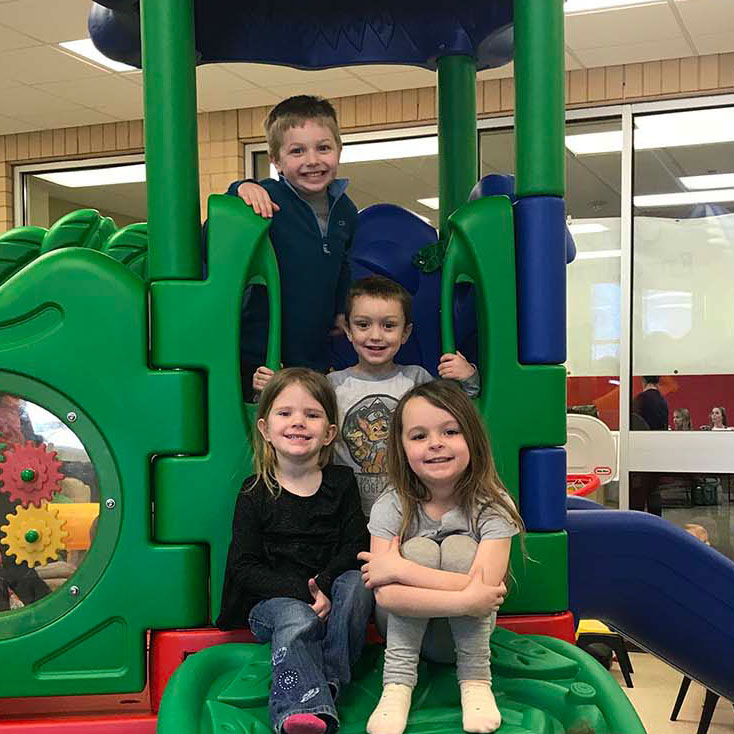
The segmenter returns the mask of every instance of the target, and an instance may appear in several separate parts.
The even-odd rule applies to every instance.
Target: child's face
[[[287,130],[284,134],[282,143],[277,158],[271,160],[276,168],[298,192],[307,198],[324,193],[331,182],[335,179],[340,155],[340,151],[333,134],[329,128],[315,121],[307,120],[302,127],[294,127]]]
[[[413,324],[406,324],[402,306],[397,299],[385,299],[362,295],[353,299],[347,330],[347,336],[354,348],[359,360],[359,365],[367,372],[378,374],[392,368],[394,357],[410,335]]]
[[[456,483],[468,466],[470,460],[469,449],[458,422],[450,413],[433,405],[426,398],[416,397],[409,400],[405,405],[403,411],[402,443],[409,465],[420,481],[430,490],[453,491]]]
[[[713,425],[718,426],[723,425],[723,417],[721,411],[718,407],[714,407],[711,411],[710,418],[711,416],[711,421]]]
[[[260,419],[257,424],[258,429],[265,440],[271,443],[279,460],[286,459],[300,463],[317,462],[321,449],[332,442],[336,434],[336,426],[329,423],[324,407],[299,383],[292,383],[283,389],[274,401],[266,419]]]

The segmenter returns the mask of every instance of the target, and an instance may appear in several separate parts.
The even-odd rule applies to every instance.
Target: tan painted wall
[[[583,107],[734,92],[734,53],[729,53],[571,71],[566,73],[567,108]],[[132,121],[0,136],[0,233],[13,226],[12,165],[43,161],[53,161],[142,152],[143,146],[143,123]],[[209,194],[224,191],[230,182],[244,175],[243,143],[263,140],[262,123],[269,107],[249,108],[199,114],[199,153],[202,214]],[[337,110],[342,130],[346,132],[435,123],[436,111],[436,89],[429,87],[332,99]],[[514,80],[508,79],[477,82],[477,105],[479,117],[485,118],[506,115],[514,108]]]

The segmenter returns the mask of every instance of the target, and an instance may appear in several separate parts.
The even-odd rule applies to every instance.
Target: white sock
[[[488,733],[496,731],[500,726],[502,720],[489,681],[467,680],[469,681],[460,681],[463,729],[467,732],[478,733]]]
[[[412,687],[401,684],[385,684],[382,694],[377,706],[368,720],[366,730],[368,734],[402,734],[406,726],[411,703]]]

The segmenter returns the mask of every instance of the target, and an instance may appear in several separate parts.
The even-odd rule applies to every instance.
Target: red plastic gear
[[[5,451],[5,461],[0,466],[0,478],[3,484],[0,490],[7,493],[13,501],[20,501],[24,508],[34,503],[38,508],[43,501],[50,501],[54,493],[60,491],[60,483],[64,476],[60,471],[61,463],[56,457],[58,452],[48,450],[45,444],[28,441],[23,444],[11,444]],[[32,477],[28,471],[32,472]]]

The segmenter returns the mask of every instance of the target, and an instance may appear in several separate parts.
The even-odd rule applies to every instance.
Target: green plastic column
[[[477,127],[476,114],[476,65],[473,57],[456,55],[438,58],[438,128],[439,150],[439,225],[441,241],[445,242],[448,236],[447,222],[450,215],[468,200],[469,195],[478,178]]]
[[[564,27],[563,0],[514,0],[515,42],[515,129],[516,151],[516,193],[518,197],[540,195],[563,196],[565,183],[564,118]]]
[[[151,280],[201,278],[201,247],[198,173],[196,89],[193,0],[141,0],[141,27],[143,62],[149,247],[149,273]]]

